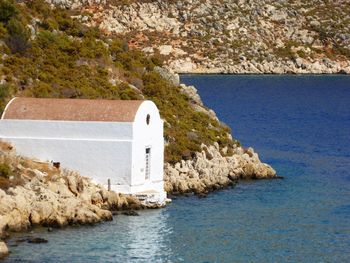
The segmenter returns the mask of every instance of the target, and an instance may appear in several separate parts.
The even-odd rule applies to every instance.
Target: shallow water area
[[[264,162],[270,163],[285,180],[241,181],[236,187],[212,193],[206,198],[178,197],[165,209],[140,211],[140,216],[117,215],[113,221],[87,227],[69,227],[51,232],[43,228],[34,229],[29,235],[48,239],[48,244],[15,243],[25,234],[16,235],[8,243],[12,253],[4,262],[347,262],[350,256],[350,76],[276,76],[186,75],[181,77],[184,83],[196,86],[205,104],[214,109],[220,119],[232,127],[234,137],[239,139],[244,146],[252,146]]]

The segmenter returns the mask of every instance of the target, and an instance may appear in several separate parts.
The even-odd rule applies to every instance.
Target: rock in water
[[[0,242],[0,259],[8,255],[9,253],[8,247],[7,246],[5,242],[1,241]]]
[[[208,194],[204,192],[197,194],[198,198],[206,198]]]
[[[139,216],[139,215],[136,211],[130,210],[131,211],[126,211],[122,212],[123,215],[132,216]]]
[[[118,211],[112,211],[112,215],[114,216],[118,216],[119,215]]]
[[[30,243],[37,244],[48,243],[48,240],[42,238],[36,237],[34,238],[28,238],[27,242]]]

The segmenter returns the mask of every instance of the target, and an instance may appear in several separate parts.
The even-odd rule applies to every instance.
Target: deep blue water
[[[16,237],[10,241],[11,255],[7,261],[54,262],[349,262],[350,250],[350,76],[192,76],[182,76],[182,81],[196,86],[204,102],[216,111],[219,118],[232,127],[234,136],[240,140],[244,146],[253,146],[263,161],[270,163],[286,179],[265,181],[243,182],[234,188],[214,193],[203,199],[192,197],[180,197],[165,209],[145,211],[138,217],[117,216],[114,220],[91,227],[72,227],[48,233],[41,229],[35,229],[30,235],[43,237],[49,240],[49,244],[31,245],[24,243],[15,246]]]

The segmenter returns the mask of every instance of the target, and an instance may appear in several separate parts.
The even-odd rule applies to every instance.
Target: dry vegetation
[[[37,161],[32,159],[22,157],[14,154],[14,150],[12,146],[6,142],[0,141],[0,189],[6,190],[12,186],[23,185],[27,181],[29,181],[36,176],[41,175],[45,175],[42,180],[49,181],[54,175],[58,176],[61,172],[61,171],[49,163]]]

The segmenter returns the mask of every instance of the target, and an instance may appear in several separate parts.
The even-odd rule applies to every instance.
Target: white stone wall
[[[149,190],[154,190],[160,192],[164,191],[163,175],[164,151],[163,126],[163,121],[160,117],[159,112],[154,102],[146,101],[140,107],[135,117],[135,120],[133,126],[134,135],[133,148],[133,161],[132,159],[133,169],[132,184],[133,192],[141,192]],[[151,147],[150,170],[150,177],[147,181],[145,178],[146,163],[145,156],[147,147]],[[148,125],[146,121],[148,113],[150,117],[150,121]]]
[[[131,138],[132,134],[132,123],[83,122],[37,121],[1,120],[0,131],[0,137],[14,145],[18,154],[38,159],[44,161],[60,162],[62,168],[66,168],[77,171],[82,175],[91,177],[97,183],[107,185],[108,179],[111,180],[112,187],[119,191],[128,192],[131,181],[131,166],[132,142]],[[115,139],[118,137],[122,139]]]
[[[132,123],[126,122],[121,122],[117,123],[113,122],[106,122],[64,121],[21,120],[14,120],[2,119],[0,127],[0,135],[3,136],[13,137],[38,138],[78,139],[111,140],[132,140]]]

